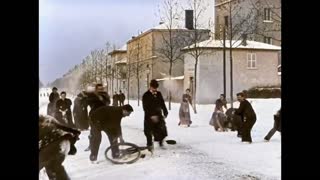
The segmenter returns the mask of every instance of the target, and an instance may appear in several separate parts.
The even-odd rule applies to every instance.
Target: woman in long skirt
[[[215,104],[215,108],[210,121],[210,125],[212,125],[215,129],[217,131],[227,131],[227,128],[225,124],[226,120],[226,117],[224,113],[223,107],[225,107],[226,110],[227,108],[227,102],[224,94],[221,94],[219,99],[217,99]]]
[[[179,115],[180,121],[178,125],[181,126],[187,126],[189,127],[192,122],[190,117],[190,113],[189,104],[192,105],[192,98],[190,94],[190,89],[186,89],[186,94],[183,94],[182,99],[181,105],[179,111]]]

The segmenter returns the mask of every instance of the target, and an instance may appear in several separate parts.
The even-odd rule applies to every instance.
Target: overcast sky
[[[39,72],[40,80],[45,84],[52,81],[66,73],[70,68],[79,63],[89,54],[91,50],[104,48],[107,41],[115,44],[119,47],[126,43],[131,37],[140,31],[144,31],[158,24],[160,19],[156,14],[158,11],[158,6],[163,0],[39,0]],[[208,1],[210,7],[207,12],[207,17],[213,17],[213,0]]]

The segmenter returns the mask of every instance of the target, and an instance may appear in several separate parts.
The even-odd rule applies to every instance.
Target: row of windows
[[[272,13],[271,8],[264,8],[264,21],[272,21],[271,18]],[[264,43],[271,44],[272,44],[272,37],[264,37]],[[229,24],[229,16],[224,16],[224,23],[227,27]]]
[[[264,16],[263,20],[269,22],[271,21],[272,23],[272,12],[271,8],[264,8]],[[224,16],[224,22],[226,26],[228,26],[229,16]],[[217,19],[219,19],[218,17]]]

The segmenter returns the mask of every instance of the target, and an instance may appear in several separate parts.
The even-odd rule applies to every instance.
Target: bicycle
[[[105,151],[105,155],[106,159],[110,161],[115,164],[131,164],[137,161],[141,158],[143,158],[146,156],[141,151],[148,149],[146,146],[139,146],[135,144],[127,142],[123,142],[125,143],[119,143],[109,146]],[[112,150],[110,150],[114,148],[118,148],[119,150],[119,155],[115,158],[112,157]],[[176,141],[174,140],[166,140],[167,144],[171,144],[172,145],[176,144]],[[152,151],[151,154],[153,154]]]
[[[146,156],[140,152],[148,148],[146,147],[140,147],[135,144],[127,142],[123,142],[125,143],[119,143],[108,147],[105,151],[105,155],[106,159],[110,161],[115,164],[131,164],[137,161],[140,157],[143,158]],[[114,148],[118,148],[119,150],[119,155],[115,158],[112,157],[112,150],[110,150]]]

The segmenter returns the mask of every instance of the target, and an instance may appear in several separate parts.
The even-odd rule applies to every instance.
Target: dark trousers
[[[242,138],[242,142],[246,141],[247,142],[252,142],[251,134],[251,130],[256,121],[256,119],[254,118],[247,118],[243,123],[241,132]]]
[[[60,145],[61,141],[57,141],[50,144],[42,150],[39,153],[39,171],[43,168],[45,168],[48,176],[50,180],[70,180],[70,179],[62,164],[65,158],[65,154],[60,153]]]
[[[236,122],[235,123],[235,124],[237,128],[236,127],[237,131],[237,136],[242,136],[243,124],[245,123],[241,120],[240,120]]]
[[[160,118],[159,122],[155,123],[151,121],[152,120],[146,118],[144,122],[144,133],[146,137],[147,141],[147,146],[149,146],[153,145],[153,141],[152,138],[154,135],[154,140],[157,141],[162,142],[163,140],[167,135],[167,130],[164,119],[162,118]]]
[[[280,133],[280,130],[278,126],[279,126],[277,122],[275,120],[273,127],[268,133],[265,137],[264,139],[266,140],[270,140],[273,135],[274,135],[276,131],[279,131]]]
[[[91,156],[97,157],[99,149],[101,142],[101,131],[104,131],[107,135],[109,140],[110,146],[113,145],[117,144],[118,143],[117,139],[118,141],[119,136],[109,132],[108,130],[104,129],[101,130],[96,124],[92,123],[91,127],[90,136],[91,134],[90,140],[90,144]],[[118,146],[116,146],[111,149],[112,153],[112,156],[115,157],[119,156],[119,150]]]
[[[124,101],[120,101],[120,106],[123,106],[124,105]]]

